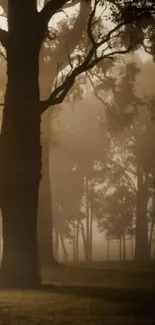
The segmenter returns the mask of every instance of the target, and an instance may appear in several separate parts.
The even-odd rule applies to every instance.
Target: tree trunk
[[[38,36],[37,15],[35,1],[20,5],[19,2],[12,4],[12,8],[9,8],[10,15],[8,16],[9,34],[7,49],[7,73],[8,79],[6,92],[1,136],[0,175],[1,206],[3,225],[3,253],[2,264],[0,274],[0,285],[7,287],[27,287],[38,286],[40,282],[37,241],[37,220],[38,192],[40,180],[41,162],[40,129],[40,101],[39,96],[38,73],[39,69],[38,64],[39,54],[41,42]],[[24,11],[22,5],[26,5]]]
[[[125,262],[126,258],[126,239],[125,234],[124,232],[122,237],[123,247],[123,259]]]
[[[1,213],[0,215],[0,264],[1,266],[2,254],[2,222]]]
[[[149,240],[149,255],[151,259],[152,244],[153,240],[153,236],[154,224],[154,220],[152,220],[151,225],[150,233]]]
[[[56,229],[55,238],[55,243],[54,247],[55,249],[55,255],[54,253],[55,257],[55,258],[58,262],[59,256],[59,233]]]
[[[86,176],[85,179],[85,188],[86,204],[86,261],[89,262],[89,261],[90,255],[89,257],[90,251],[90,227],[89,212],[89,201],[88,186],[88,180]]]
[[[153,239],[153,233],[155,222],[155,194],[154,192],[153,201],[153,214],[151,222],[151,227],[149,237],[149,255],[151,259],[151,254]],[[154,177],[155,178],[155,174]],[[155,181],[155,179],[153,180]]]
[[[86,240],[85,231],[83,223],[80,221],[81,231],[82,238],[83,240],[83,245],[84,251],[85,261],[87,258],[87,253]]]
[[[120,261],[122,261],[122,237],[120,235],[119,242],[119,251]]]
[[[74,263],[76,259],[76,229],[75,220],[73,220],[73,259]]]
[[[91,203],[90,201],[90,206],[89,210],[90,214],[90,227],[89,242],[89,259],[92,263],[93,248],[93,219],[92,210]]]
[[[60,237],[63,251],[64,258],[64,262],[67,262],[68,260],[68,255],[64,240],[64,238],[62,234],[60,234]]]
[[[79,259],[79,221],[77,221],[76,224],[76,231],[75,246],[75,259],[78,263]]]
[[[131,240],[131,259],[134,260],[134,236],[132,233],[131,237],[132,235]]]
[[[108,235],[107,240],[107,261],[109,261],[110,257],[110,240]]]
[[[148,238],[148,231],[147,214],[148,194],[148,174],[146,171],[145,175],[138,166],[137,175],[137,205],[136,226],[136,239],[135,256],[135,260],[138,262],[147,262],[149,259]]]
[[[47,138],[43,141],[42,146],[42,177],[39,190],[39,195],[38,218],[38,235],[39,247],[40,263],[43,265],[53,265],[58,264],[54,257],[53,252],[53,246],[52,233],[53,229],[52,222],[52,207],[50,177],[49,155],[50,153],[50,137],[48,140]]]

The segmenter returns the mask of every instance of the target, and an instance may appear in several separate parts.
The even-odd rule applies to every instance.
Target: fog
[[[138,186],[138,177],[137,164],[140,165],[143,181],[143,187],[149,186],[142,194],[141,200],[146,199],[145,215],[141,214],[142,223],[146,222],[146,228],[139,226],[142,237],[147,234],[147,242],[150,258],[154,260],[155,244],[155,237],[153,203],[152,193],[147,195],[147,191],[154,192],[154,188],[145,184],[145,178],[152,179],[154,162],[154,155],[155,149],[152,141],[154,134],[154,122],[151,117],[149,106],[154,97],[155,67],[150,57],[143,61],[143,55],[126,56],[122,62],[116,64],[113,71],[117,71],[114,79],[120,78],[120,84],[124,81],[124,89],[119,90],[119,99],[114,91],[113,95],[110,89],[103,90],[101,94],[101,100],[96,97],[89,81],[84,98],[75,101],[72,105],[68,102],[63,103],[51,121],[50,164],[51,197],[53,224],[53,236],[54,256],[61,261],[79,261],[131,260],[135,258],[135,251],[137,218],[137,192],[141,191]],[[114,111],[115,107],[115,101],[121,104],[121,110],[117,120],[108,120],[110,117],[105,103]],[[126,123],[127,115],[121,116],[130,105],[131,121]],[[130,70],[130,65],[133,70],[136,66],[139,71]],[[120,201],[120,206],[117,206],[117,197]],[[131,149],[131,144],[134,138],[134,143]],[[87,189],[84,183],[87,179]],[[108,81],[112,83],[110,76]],[[147,169],[143,165],[147,163]]]

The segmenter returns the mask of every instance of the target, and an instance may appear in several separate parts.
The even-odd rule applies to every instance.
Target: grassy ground
[[[95,266],[95,268],[81,267],[75,267],[59,268],[51,269],[50,267],[46,267],[42,269],[42,278],[45,283],[53,283],[61,285],[73,285],[92,286],[96,286],[110,288],[136,289],[155,290],[155,269],[154,265],[149,266],[145,267],[134,266],[130,263],[126,265],[118,263],[108,264],[105,263],[103,267]]]
[[[71,294],[55,292],[37,291],[0,291],[0,324],[11,325],[19,324],[24,325],[40,324],[44,325],[53,324],[62,325],[67,324],[84,325],[102,325],[100,324],[109,325],[150,325],[155,323],[155,317],[153,301],[135,301],[125,299],[120,301],[118,296],[113,299],[107,299],[106,294],[99,298],[94,298],[87,296],[84,297]]]
[[[119,270],[113,270],[64,268],[51,269],[47,268],[43,269],[44,281],[54,283],[59,285],[43,287],[42,290],[0,290],[0,325],[30,325],[34,324],[47,325],[68,325],[66,324],[85,325],[151,325],[155,324],[155,270]]]

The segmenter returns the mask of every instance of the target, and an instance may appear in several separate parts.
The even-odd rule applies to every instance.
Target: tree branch
[[[7,46],[8,36],[8,32],[0,28],[0,41],[3,47],[6,48]]]
[[[66,4],[65,8],[69,8],[71,5],[72,4],[73,6],[73,3],[77,4],[80,1],[69,1],[72,3],[67,4],[68,0],[51,0],[49,1],[48,1],[40,12],[39,14],[41,21],[41,22],[45,28],[48,24],[53,15],[58,11]]]
[[[135,48],[137,44],[130,36],[128,47],[123,49],[116,48],[115,43],[112,49],[112,45],[108,46],[108,42],[112,39],[117,39],[118,43],[118,37],[121,36],[122,28],[134,22],[135,22],[136,18],[130,18],[125,21],[119,23],[112,28],[107,34],[102,36],[98,41],[94,40],[92,28],[93,24],[93,18],[96,12],[98,2],[100,1],[95,0],[94,4],[94,8],[93,8],[89,17],[88,26],[88,31],[87,29],[88,36],[91,41],[91,47],[86,56],[83,62],[78,64],[75,68],[68,73],[66,77],[62,82],[57,88],[53,90],[49,97],[44,101],[40,102],[40,110],[42,114],[49,106],[54,105],[61,104],[64,99],[73,85],[77,76],[91,69],[101,61],[107,59],[114,59],[114,56],[128,53]],[[107,45],[109,49],[109,52],[107,52]],[[65,1],[60,1],[63,2]]]
[[[74,69],[74,70],[71,74],[67,76],[63,83],[56,88],[51,94],[48,98],[47,100],[43,101],[40,102],[40,106],[41,114],[50,106],[52,105],[56,105],[62,103],[64,99],[73,85],[75,81],[76,77],[85,72],[93,68],[96,64],[102,60],[108,59],[112,59],[113,56],[119,54],[125,54],[130,52],[131,47],[129,47],[125,50],[120,51],[118,50],[114,51],[106,55],[104,55],[98,58],[95,58],[89,65],[89,62],[93,54],[90,56],[90,59],[88,59],[88,55],[85,61],[80,65]]]

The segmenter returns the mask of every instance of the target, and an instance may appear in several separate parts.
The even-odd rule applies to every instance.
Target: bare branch
[[[96,47],[96,43],[94,38],[92,29],[94,22],[93,22],[96,12],[97,6],[99,2],[99,0],[95,0],[94,6],[90,14],[90,17],[89,18],[87,30],[88,36],[90,40],[94,47],[95,45]]]
[[[0,41],[3,47],[6,48],[7,47],[8,33],[8,32],[0,28]]]
[[[52,0],[48,1],[40,12],[39,14],[41,23],[43,24],[44,28],[47,27],[48,24],[53,15],[57,13],[57,12],[61,10],[62,12],[62,8],[65,9],[72,7],[78,3],[79,3],[79,0],[72,1],[64,0],[57,0],[55,1]]]
[[[61,104],[64,99],[73,85],[75,81],[76,77],[85,72],[93,68],[96,64],[102,60],[109,59],[113,59],[113,56],[119,54],[125,54],[130,52],[131,47],[129,47],[125,50],[119,51],[117,50],[110,53],[106,55],[104,55],[98,58],[95,58],[89,65],[89,62],[93,54],[91,55],[89,61],[88,59],[88,55],[85,61],[80,65],[74,69],[74,70],[71,74],[67,76],[64,82],[54,90],[47,100],[43,101],[40,104],[40,109],[42,114],[49,106],[54,105]]]
[[[103,99],[101,98],[103,97],[100,97],[97,91],[93,81],[90,73],[88,72],[87,71],[87,76],[90,82],[94,92],[96,98],[103,103],[104,106],[105,104],[105,103]]]
[[[122,27],[126,26],[134,22],[136,18],[130,18],[127,20],[119,23],[115,26],[104,36],[98,41],[94,40],[92,29],[93,19],[95,15],[97,6],[100,0],[95,0],[94,5],[89,17],[88,26],[87,32],[92,46],[88,52],[83,62],[79,64],[71,71],[67,75],[65,79],[50,95],[45,101],[40,102],[40,110],[42,114],[49,106],[54,105],[60,104],[64,99],[73,85],[77,76],[92,69],[96,65],[101,61],[106,60],[104,59],[109,59],[113,60],[115,55],[119,55],[126,54],[133,50],[137,44],[131,37],[129,40],[129,47],[122,49],[116,49],[111,47],[113,46],[108,46],[109,50],[107,54],[107,46],[109,41],[114,38],[116,39],[120,36],[122,31]],[[100,55],[98,52],[100,49]],[[104,48],[102,51],[102,47]]]

